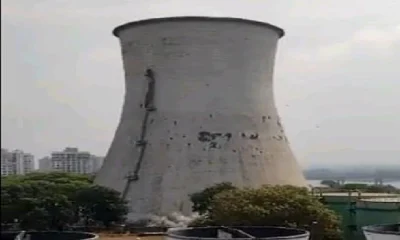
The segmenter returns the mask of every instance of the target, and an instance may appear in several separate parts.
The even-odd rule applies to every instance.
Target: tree
[[[206,213],[198,220],[194,222],[199,225],[203,224],[212,225],[239,226],[249,225],[256,226],[281,226],[301,228],[310,230],[312,222],[317,222],[317,231],[321,233],[321,239],[326,240],[334,240],[341,239],[340,222],[338,217],[333,212],[329,210],[310,194],[306,188],[301,188],[290,186],[264,186],[258,189],[252,189],[248,188],[242,189],[232,189],[220,192],[213,196]],[[209,192],[207,189],[202,192]]]
[[[80,189],[76,194],[74,198],[75,203],[78,210],[78,213],[84,221],[86,225],[90,222],[102,222],[105,226],[109,226],[113,222],[119,222],[123,221],[125,216],[128,212],[128,208],[125,201],[120,198],[120,193],[114,190],[99,186],[93,185],[95,186],[90,186]]]
[[[53,195],[44,196],[41,198],[24,198],[19,201],[20,206],[21,206],[19,218],[19,223],[23,229],[42,230],[54,229],[61,230],[68,224],[72,223],[74,218],[73,217],[72,203],[68,200],[66,196],[62,195],[55,194]]]
[[[327,186],[331,188],[337,188],[341,185],[339,183],[333,180],[322,180],[320,184],[323,185]]]
[[[90,219],[108,225],[109,223],[123,219],[127,212],[126,203],[120,199],[119,193],[110,189],[94,185],[92,176],[63,173],[56,172],[54,173],[35,173],[19,176],[2,177],[1,186],[1,222],[4,224],[11,224],[17,219],[21,226],[25,229],[41,230],[48,229],[61,229],[69,224],[74,224],[79,222],[83,219]]]
[[[222,182],[208,188],[200,192],[196,193],[190,195],[190,199],[193,204],[192,209],[193,212],[198,212],[199,214],[203,214],[208,213],[211,202],[216,194],[217,194],[224,191],[236,189],[231,183],[227,182]]]

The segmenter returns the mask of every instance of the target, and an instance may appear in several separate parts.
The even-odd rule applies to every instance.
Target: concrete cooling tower
[[[284,35],[284,30],[266,23],[232,18],[195,17],[174,17],[138,21],[119,26],[112,32],[120,39],[126,83],[126,93],[120,122],[103,165],[96,178],[97,183],[120,191],[125,199],[129,201],[132,210],[127,219],[134,220],[151,214],[164,215],[174,212],[191,213],[191,206],[188,195],[211,185],[226,181],[241,187],[258,187],[264,184],[287,184],[301,186],[306,186],[305,180],[291,150],[275,106],[273,90],[273,70],[278,39]]]

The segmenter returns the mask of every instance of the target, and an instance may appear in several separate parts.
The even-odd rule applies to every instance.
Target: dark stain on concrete
[[[256,134],[251,134],[249,138],[253,140],[258,139],[259,136],[258,133],[254,133]]]
[[[202,131],[198,133],[198,140],[202,142],[209,142],[216,139],[216,137],[219,137],[223,135],[220,133],[213,133],[206,131]]]
[[[279,135],[277,136],[273,136],[273,138],[279,141],[283,140],[283,137]]]
[[[231,139],[232,135],[231,133],[226,133],[225,136],[227,138],[227,142],[228,141]]]
[[[282,127],[282,125],[279,119],[277,121],[277,125],[280,127]]]
[[[215,148],[220,148],[220,146],[218,146],[216,142],[210,142],[209,147],[212,148],[217,149]]]

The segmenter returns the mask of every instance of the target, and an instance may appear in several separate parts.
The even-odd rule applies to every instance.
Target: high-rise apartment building
[[[1,175],[3,176],[14,175],[23,175],[33,171],[35,167],[34,166],[34,157],[32,154],[26,153],[20,150],[15,150],[11,152],[10,152],[6,149],[1,148]]]
[[[52,170],[52,162],[50,157],[45,157],[38,160],[39,170],[39,171],[43,172],[47,172]]]
[[[99,165],[102,158],[92,155],[86,151],[81,151],[77,148],[66,147],[63,151],[52,152],[50,161],[51,163],[51,170],[55,171],[59,171],[72,173],[85,174],[90,174],[95,172],[99,169]],[[47,163],[45,157],[42,164],[44,168]]]

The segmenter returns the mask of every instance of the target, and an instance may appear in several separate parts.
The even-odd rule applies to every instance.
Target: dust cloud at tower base
[[[188,195],[220,182],[231,182],[237,186],[259,187],[264,184],[287,184],[299,186],[306,186],[305,180],[288,143],[275,106],[273,90],[273,73],[277,43],[283,35],[283,30],[265,23],[232,18],[178,17],[145,20],[122,25],[114,30],[114,34],[119,37],[121,43],[126,89],[124,104],[119,124],[103,165],[96,178],[96,183],[118,190],[130,204],[131,212],[128,216],[129,220],[139,219],[149,214],[164,215],[174,212],[180,212],[187,215],[192,211]]]

